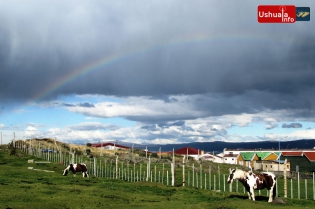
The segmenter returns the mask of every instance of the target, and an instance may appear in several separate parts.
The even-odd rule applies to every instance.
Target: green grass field
[[[27,159],[34,159],[34,157],[21,153],[17,156],[9,155],[8,151],[0,151],[0,208],[71,208],[166,208],[189,208],[193,209],[210,208],[216,208],[220,209],[235,208],[267,209],[276,208],[313,208],[315,205],[315,201],[311,200],[297,199],[287,199],[279,198],[273,203],[267,203],[266,191],[263,191],[260,197],[256,191],[256,201],[254,202],[247,199],[247,194],[232,192],[218,192],[207,189],[200,189],[189,187],[178,187],[167,186],[160,183],[150,182],[127,182],[123,180],[96,177],[84,178],[79,174],[75,177],[72,175],[62,176],[62,171],[65,167],[59,163],[41,164],[28,164]],[[239,190],[243,192],[243,188],[239,184]],[[55,171],[53,172],[46,172],[42,170]],[[27,169],[32,166],[35,169]]]

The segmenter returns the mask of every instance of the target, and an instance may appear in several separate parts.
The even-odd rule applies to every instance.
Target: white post
[[[307,199],[307,179],[305,179],[305,199]]]
[[[140,181],[141,179],[142,167],[142,162],[140,165]]]
[[[171,163],[171,167],[172,181],[172,186],[174,186],[174,182],[175,184],[174,179],[174,163]]]
[[[209,188],[211,191],[211,167],[209,165]]]
[[[300,176],[298,171],[298,199],[300,199]]]
[[[117,180],[118,178],[118,154],[116,157],[116,170],[115,168],[116,176],[115,176]]]
[[[133,167],[133,171],[134,183],[136,180],[136,164],[134,162]]]
[[[223,181],[224,193],[225,191],[225,174],[223,174]]]
[[[192,171],[193,175],[192,178],[193,176],[192,183],[192,187],[194,187],[194,162],[192,166]]]
[[[292,177],[290,180],[291,180],[290,184],[291,182],[291,200],[293,197],[293,184]]]
[[[185,186],[185,156],[183,156],[183,160],[182,164],[183,162],[182,176],[182,186]]]
[[[154,181],[157,182],[156,179],[156,164],[154,167],[154,171],[155,175],[154,173],[155,178],[154,176]]]
[[[175,186],[175,160],[174,151],[174,147],[173,149],[173,163],[171,164],[172,166],[172,171],[171,169],[172,175],[172,186]]]
[[[202,164],[200,164],[200,187],[202,190]]]
[[[221,190],[220,185],[220,167],[218,165],[218,182],[219,180],[218,185],[219,189],[217,190]]]
[[[284,198],[287,198],[287,168],[286,170],[287,166],[287,159],[285,159],[284,164],[284,170],[283,168],[284,175]]]
[[[164,182],[164,164],[163,162],[162,175],[162,185]]]
[[[199,188],[198,173],[196,171],[196,188]]]
[[[96,176],[96,157],[94,157],[94,176]]]

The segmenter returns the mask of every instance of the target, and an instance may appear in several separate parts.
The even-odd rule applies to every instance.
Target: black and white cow
[[[230,174],[228,179],[228,183],[231,183],[236,179],[240,181],[248,192],[249,199],[255,200],[254,190],[260,190],[266,188],[269,192],[269,198],[268,202],[272,202],[275,198],[276,192],[276,177],[273,173],[267,172],[263,172],[260,174],[256,174],[251,171],[247,172],[239,169],[231,169],[230,167]]]
[[[76,172],[82,172],[83,176],[84,177],[88,177],[88,172],[86,164],[82,163],[78,164],[71,164],[64,170],[63,175],[63,176],[67,176],[68,172],[71,171],[72,171],[73,175],[76,176]]]

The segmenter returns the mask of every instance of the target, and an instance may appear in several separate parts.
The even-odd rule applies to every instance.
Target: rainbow
[[[222,36],[222,34],[213,36],[208,35],[210,34],[194,34],[190,36],[183,37],[172,41],[157,44],[143,48],[139,48],[114,54],[110,56],[102,57],[92,62],[73,70],[69,73],[49,84],[44,88],[32,97],[29,101],[34,102],[38,101],[42,99],[59,88],[72,81],[91,72],[95,71],[99,69],[104,69],[110,65],[114,63],[120,62],[130,57],[143,53],[155,50],[156,49],[168,46],[173,46],[186,44],[199,43],[210,41],[227,41],[231,40],[238,41],[249,41],[268,42],[270,41],[270,37],[267,38],[262,36],[249,36],[252,34],[245,34],[245,33],[238,36],[232,35],[226,35]],[[274,34],[273,41],[284,42],[283,38],[275,36],[278,34]]]

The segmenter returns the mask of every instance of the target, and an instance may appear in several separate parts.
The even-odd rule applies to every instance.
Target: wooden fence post
[[[307,199],[307,179],[305,179],[305,199]]]
[[[284,198],[287,198],[287,159],[285,159],[284,163],[284,167],[283,171],[284,173]]]
[[[118,179],[118,154],[116,157],[116,164],[115,171],[116,175],[115,178]]]
[[[202,164],[200,164],[200,187],[202,190]]]
[[[211,191],[211,166],[209,166],[209,188]]]
[[[298,199],[300,199],[300,176],[298,171]]]
[[[220,166],[218,166],[218,190],[221,190],[220,183]]]
[[[171,165],[172,165],[172,171],[171,169],[172,177],[172,186],[175,186],[175,161],[174,148],[173,149],[173,160],[171,161],[173,161]]]
[[[175,182],[173,181],[175,180],[174,173],[174,166],[175,168],[174,163],[171,163],[171,168],[172,182],[171,184],[173,187]]]
[[[292,178],[290,179],[291,183],[290,181],[291,185],[291,200],[293,197],[293,182]]]
[[[192,176],[193,174],[192,179],[192,187],[194,187],[194,164],[193,162],[192,169]]]
[[[223,174],[223,181],[224,193],[226,191],[225,186],[225,174]]]
[[[185,157],[187,156],[183,156],[183,161],[182,174],[182,185],[184,188],[185,184]]]
[[[94,164],[93,168],[94,166],[94,170],[93,173],[94,171],[94,176],[96,176],[96,157],[94,157]]]

